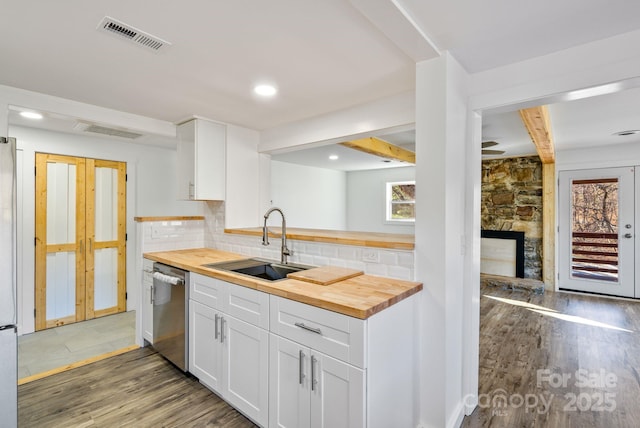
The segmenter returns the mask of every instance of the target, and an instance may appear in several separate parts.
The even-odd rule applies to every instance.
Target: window
[[[386,221],[391,222],[415,222],[415,181],[405,181],[401,182],[386,182]]]

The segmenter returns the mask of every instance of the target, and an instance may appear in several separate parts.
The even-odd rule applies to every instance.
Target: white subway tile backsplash
[[[322,254],[322,250],[321,245],[317,244],[307,244],[306,249],[306,253],[313,256],[321,256]]]
[[[393,266],[398,264],[398,258],[396,253],[395,252],[387,251],[380,251],[379,254],[379,263],[387,265],[391,265]]]
[[[310,265],[314,265],[314,257],[310,255],[304,254],[297,254],[296,257],[296,262],[303,264]]]
[[[413,280],[413,270],[402,266],[389,266],[387,273],[388,276],[393,278],[405,280]]]
[[[414,267],[414,261],[415,257],[414,252],[407,251],[397,252],[397,264],[400,266],[412,268]]]
[[[164,222],[145,222],[140,225],[142,252],[148,252],[207,247],[240,254],[249,257],[260,257],[275,260],[280,260],[281,239],[270,239],[270,246],[263,246],[260,236],[249,236],[230,234],[224,234],[224,203],[209,203],[205,212],[205,220],[174,221]],[[294,252],[289,261],[315,266],[329,265],[362,270],[367,274],[383,276],[405,280],[414,280],[414,251],[393,250],[292,240],[288,240],[288,247]]]
[[[338,257],[338,250],[336,245],[327,244],[329,245],[325,245],[321,246],[320,251],[321,249],[321,255],[324,257],[330,258],[334,258]]]
[[[326,257],[320,256],[313,256],[313,261],[312,265],[317,266],[325,266],[330,265],[330,259]]]
[[[346,268],[347,266],[347,264],[346,260],[338,258],[332,258],[334,259],[330,259],[328,264],[332,266],[342,267]]]
[[[338,257],[343,259],[350,260],[361,260],[361,249],[356,247],[348,246],[338,246]]]
[[[388,269],[387,265],[380,264],[376,263],[367,263],[366,262],[364,271],[367,274],[382,276],[388,276]]]
[[[366,270],[366,264],[362,262],[358,261],[353,261],[347,260],[346,263],[346,267],[348,268],[365,271],[365,273],[369,273]]]

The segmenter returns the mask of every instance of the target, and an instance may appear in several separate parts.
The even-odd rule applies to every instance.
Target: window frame
[[[390,181],[385,183],[385,224],[406,225],[411,225],[415,224],[415,207],[414,210],[414,217],[409,219],[395,219],[391,217],[391,213],[393,212],[392,207],[394,203],[391,197],[392,193],[391,189],[395,186],[400,185],[413,185],[415,189],[415,180],[405,180],[401,181]],[[407,203],[415,205],[415,199],[411,201],[394,202],[396,204],[400,203],[407,204]]]

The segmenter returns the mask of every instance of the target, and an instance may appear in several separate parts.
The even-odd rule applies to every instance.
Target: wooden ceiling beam
[[[340,143],[341,145],[373,155],[389,159],[394,159],[410,163],[415,164],[415,153],[411,151],[384,141],[375,137],[364,138]]]
[[[543,164],[551,164],[555,162],[555,151],[548,110],[546,105],[531,108],[519,110],[520,116],[536,148],[538,154]]]

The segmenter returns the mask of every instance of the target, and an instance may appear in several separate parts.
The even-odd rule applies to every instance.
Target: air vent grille
[[[97,28],[100,31],[110,34],[115,35],[139,46],[155,52],[166,49],[171,43],[161,39],[108,16],[105,16],[99,24]]]
[[[117,137],[129,139],[135,139],[144,135],[142,134],[130,131],[93,124],[81,122],[78,122],[74,127],[75,130],[83,132],[88,132]]]

